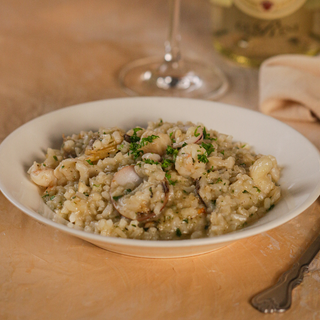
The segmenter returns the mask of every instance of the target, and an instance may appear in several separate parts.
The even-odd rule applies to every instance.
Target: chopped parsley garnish
[[[217,183],[222,182],[222,179],[220,178],[218,178],[216,182]]]
[[[170,185],[174,185],[177,183],[177,179],[176,181],[172,181],[171,179],[171,175],[167,172],[166,171],[165,176],[167,179]]]
[[[131,224],[131,226],[136,227],[136,225],[135,224]]]
[[[63,169],[65,166],[63,164],[61,168]]]
[[[169,155],[173,155],[173,156],[174,161],[179,151],[178,149],[175,149],[170,146],[167,146],[166,153]]]
[[[162,168],[168,168],[172,163],[173,165],[174,161],[169,159],[165,159],[162,164],[162,166],[161,164]]]
[[[129,193],[133,190],[130,189],[126,189],[126,192]]]
[[[55,161],[59,161],[58,160],[57,156],[54,155],[53,157]]]
[[[246,190],[245,190],[241,193],[250,193]]]
[[[261,191],[258,187],[254,186],[253,188],[256,188],[258,193],[262,192]]]
[[[200,126],[199,126],[195,129],[194,136],[197,137],[200,135],[201,134],[197,132],[198,128],[200,128]]]
[[[50,200],[52,200],[56,197],[54,195],[50,197]]]
[[[149,159],[143,159],[142,161],[146,163],[147,164],[157,164],[155,165],[159,164],[159,162]]]
[[[213,165],[211,168],[207,170],[207,173],[211,173],[210,172],[214,171]]]
[[[140,139],[136,134],[137,131],[142,130],[141,128],[136,128],[132,130],[134,130],[134,134],[131,137],[131,141],[129,149],[134,157],[134,159],[136,159],[140,156],[144,154],[143,150],[138,150],[140,149],[147,144],[152,142],[157,138],[159,138],[159,136],[152,135],[141,139],[141,141]],[[140,141],[141,142],[139,144],[138,141]]]
[[[189,193],[185,190],[181,190],[186,194],[187,194]]]
[[[178,228],[177,227],[176,234],[178,237],[181,237],[182,234],[180,229]]]
[[[83,192],[84,195],[88,197],[89,195],[89,193],[87,192]]]
[[[151,143],[156,139],[160,137],[155,135],[151,135],[147,137],[141,139],[140,143],[140,147],[142,147],[149,143]]]
[[[187,144],[185,141],[182,145],[182,147],[186,146]]]
[[[224,155],[224,151],[223,149],[220,153],[223,155]]]
[[[113,196],[113,198],[115,201],[119,200],[122,196],[122,195],[118,196]]]
[[[189,221],[187,218],[182,220],[184,221],[182,222],[188,223]]]
[[[93,184],[94,187],[100,187],[100,185]]]
[[[275,206],[276,205],[272,204],[267,211],[268,211],[272,210]]]
[[[211,202],[215,207],[216,205],[216,198],[215,200],[211,200]]]
[[[245,144],[240,147],[243,148],[247,145]]]
[[[211,135],[206,132],[206,128],[204,126],[203,131],[203,138],[206,139],[213,140],[215,139],[210,137],[210,136]]]
[[[198,158],[198,160],[199,162],[208,163],[208,160],[206,155],[205,154],[202,154],[197,156]]]
[[[87,160],[86,161],[91,165],[93,165],[93,162],[89,159]]]
[[[142,128],[134,128],[133,130],[134,132],[130,139],[130,141],[134,143],[139,141],[141,139],[137,136],[137,132],[142,130]]]
[[[215,151],[215,149],[212,145],[212,144],[209,143],[207,144],[203,142],[201,143],[201,147],[205,149],[208,156],[210,156],[211,153]]]

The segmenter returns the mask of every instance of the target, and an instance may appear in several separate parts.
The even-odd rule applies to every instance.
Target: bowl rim
[[[175,248],[182,247],[192,247],[223,243],[250,237],[272,229],[278,227],[294,218],[304,211],[313,204],[320,194],[320,180],[304,202],[294,210],[290,210],[290,215],[280,217],[275,220],[270,221],[258,226],[251,226],[232,232],[213,237],[194,239],[168,240],[152,240],[130,239],[115,237],[104,236],[87,232],[67,227],[67,226],[53,221],[30,209],[15,199],[15,198],[1,181],[1,171],[0,174],[0,189],[4,196],[15,206],[27,215],[44,224],[57,229],[61,231],[89,241],[107,243],[115,245],[121,245],[135,247]],[[37,122],[55,113],[62,113],[66,110],[81,108],[101,104],[113,102],[126,103],[131,99],[153,101],[154,99],[169,100],[175,100],[181,102],[185,100],[192,100],[196,103],[204,103],[220,105],[230,110],[240,109],[245,113],[253,113],[266,118],[288,128],[297,134],[312,148],[317,152],[320,166],[320,154],[318,149],[306,138],[300,133],[288,125],[276,119],[262,113],[258,111],[240,107],[220,102],[192,99],[165,97],[126,97],[120,98],[107,99],[85,102],[49,112],[33,119],[22,125],[13,131],[4,139],[0,145],[0,159],[1,157],[1,152],[10,141],[13,135],[23,131],[26,126],[32,125],[32,123]]]

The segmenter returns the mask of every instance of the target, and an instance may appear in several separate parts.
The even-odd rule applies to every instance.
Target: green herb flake
[[[46,193],[41,197],[44,198],[49,196],[49,195],[48,191],[46,191]]]
[[[159,162],[149,159],[143,159],[142,161],[146,163],[147,164],[157,164],[155,165],[159,164]]]
[[[205,149],[208,156],[210,156],[211,153],[215,151],[215,149],[212,144],[209,143],[207,144],[203,142],[202,141],[201,147]]]
[[[258,187],[254,186],[253,188],[256,188],[258,193],[262,192],[261,191]]]
[[[216,182],[217,183],[222,182],[222,179],[220,178],[218,178]]]
[[[52,200],[56,197],[54,195],[50,197],[50,200]]]
[[[210,136],[211,135],[206,132],[206,128],[204,126],[203,131],[203,136],[205,137],[203,137],[206,141],[206,139],[209,140],[213,140],[215,139],[210,137]]]
[[[137,132],[142,130],[142,128],[134,128],[133,130],[134,132],[132,136],[130,137],[130,141],[134,143],[139,141],[141,139],[137,136]]]
[[[268,211],[272,210],[275,206],[276,205],[272,204],[267,211]]]
[[[186,146],[187,144],[185,141],[182,145],[182,148]]]
[[[140,147],[142,147],[148,144],[149,143],[151,143],[156,139],[160,137],[155,135],[151,135],[147,137],[141,139],[140,143]]]
[[[169,159],[165,159],[162,164],[162,166],[161,164],[162,168],[168,168],[172,163],[173,165],[174,161]]]
[[[246,190],[245,190],[241,193],[250,193]]]
[[[243,148],[247,145],[245,144],[240,147]]]
[[[179,151],[178,149],[175,149],[170,146],[167,146],[166,153],[169,155],[173,155],[174,161]]]
[[[183,222],[188,223],[190,221],[187,219],[183,219]]]
[[[136,227],[136,225],[135,224],[131,224],[131,226]]]
[[[205,154],[202,154],[197,156],[198,157],[198,161],[200,162],[207,163],[209,162],[206,155]]]
[[[129,193],[133,191],[130,189],[126,189],[126,193]]]
[[[224,155],[224,151],[223,149],[220,153],[223,155]]]
[[[171,175],[167,172],[166,171],[165,176],[167,179],[170,185],[174,185],[177,183],[177,179],[176,181],[172,181],[171,179]]]
[[[180,229],[178,227],[176,230],[176,235],[179,237],[181,237],[182,234]]]
[[[63,169],[65,166],[63,164],[61,168]]]
[[[89,193],[87,192],[83,192],[84,195],[88,197],[89,195]]]
[[[121,195],[119,196],[113,196],[113,200],[117,201],[118,200],[123,196]]]
[[[93,165],[93,162],[89,159],[85,161],[90,165]]]
[[[199,126],[195,129],[194,136],[197,137],[200,135],[201,134],[197,132],[198,128],[200,128],[200,126]]]

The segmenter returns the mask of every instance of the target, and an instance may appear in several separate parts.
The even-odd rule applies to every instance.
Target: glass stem
[[[180,18],[180,0],[169,0],[170,2],[170,13],[169,30],[168,37],[165,43],[165,53],[164,60],[167,62],[171,62],[173,65],[174,63],[178,64],[181,59],[180,47],[179,46],[181,37],[180,36],[179,30]]]

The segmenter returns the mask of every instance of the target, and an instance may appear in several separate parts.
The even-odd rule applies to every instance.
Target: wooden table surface
[[[202,256],[178,259],[146,259],[123,256],[103,250],[85,242],[38,223],[16,208],[0,192],[0,319],[220,319],[320,319],[320,257],[316,258],[302,284],[294,290],[292,308],[284,314],[265,315],[258,312],[248,303],[254,294],[275,283],[278,277],[294,263],[318,233],[320,229],[320,204],[319,200],[296,218],[276,229],[237,242],[219,250]],[[36,117],[51,111],[82,102],[126,96],[117,82],[117,73],[124,64],[135,59],[152,55],[163,55],[163,43],[167,33],[168,11],[167,0],[113,0],[1,0],[0,8],[0,141],[19,126]],[[229,91],[220,101],[251,109],[258,109],[258,71],[239,67],[216,55],[211,44],[210,4],[203,0],[183,0],[182,5],[181,26],[182,42],[181,46],[185,56],[218,64],[228,76],[231,86]],[[319,124],[290,123],[320,148]]]

